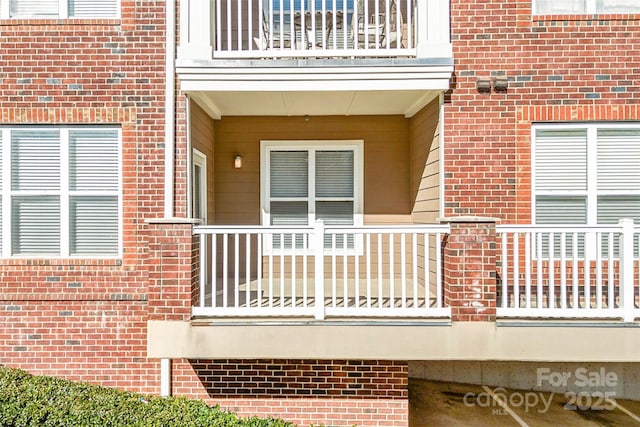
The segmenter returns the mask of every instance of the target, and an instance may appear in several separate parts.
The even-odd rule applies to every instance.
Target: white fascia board
[[[198,91],[292,91],[395,90],[448,90],[453,67],[449,65],[427,66],[366,66],[352,67],[348,66],[334,67],[204,67],[200,64],[193,66],[182,64],[177,69],[183,91],[193,92]]]

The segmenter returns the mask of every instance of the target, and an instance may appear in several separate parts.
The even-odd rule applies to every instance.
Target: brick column
[[[148,242],[147,266],[149,281],[149,320],[189,320],[191,316],[191,309],[194,297],[197,292],[197,281],[199,270],[199,246],[197,237],[192,232],[194,221],[183,219],[171,219],[149,221],[146,228]]]
[[[441,220],[450,224],[451,230],[443,249],[443,261],[444,299],[445,305],[451,307],[453,321],[495,321],[496,311],[496,233],[495,229],[496,219],[477,217],[458,217]]]

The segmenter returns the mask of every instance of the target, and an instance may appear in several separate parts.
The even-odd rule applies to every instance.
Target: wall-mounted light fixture
[[[489,93],[491,90],[491,80],[488,78],[478,78],[476,82],[476,88],[478,92],[483,93]]]
[[[498,92],[503,92],[507,91],[508,87],[508,80],[506,76],[500,76],[502,77],[497,77],[494,79],[493,86],[494,90]]]
[[[239,169],[242,167],[242,156],[240,155],[236,155],[234,158],[234,168]]]

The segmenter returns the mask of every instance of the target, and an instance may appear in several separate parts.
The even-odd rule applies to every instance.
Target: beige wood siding
[[[364,224],[410,223],[411,207],[409,189],[409,121],[401,116],[328,116],[324,117],[311,117],[307,120],[303,117],[226,117],[216,122],[214,151],[215,165],[215,216],[217,224],[260,224],[260,140],[299,140],[302,144],[306,140],[364,140]],[[238,154],[243,156],[243,166],[240,170],[233,167],[233,157]]]
[[[439,155],[440,143],[439,120],[439,101],[437,97],[410,120],[411,170],[411,198],[414,202],[412,209],[414,223],[435,223],[440,214],[439,210],[440,202],[439,198],[440,192]]]
[[[215,223],[216,206],[215,199],[214,162],[214,120],[207,115],[206,112],[193,101],[190,101],[190,130],[191,146],[201,152],[206,156],[207,162],[206,166],[207,172],[207,219],[209,223]]]

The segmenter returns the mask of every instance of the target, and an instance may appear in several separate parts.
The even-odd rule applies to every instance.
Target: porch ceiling
[[[210,115],[215,118],[223,116],[283,116],[354,115],[404,115],[410,118],[438,95],[441,91],[429,90],[412,90],[410,91],[342,91],[316,92],[304,91],[298,92],[276,91],[267,92],[263,91],[239,92],[224,91],[216,92],[194,92],[189,95]]]

